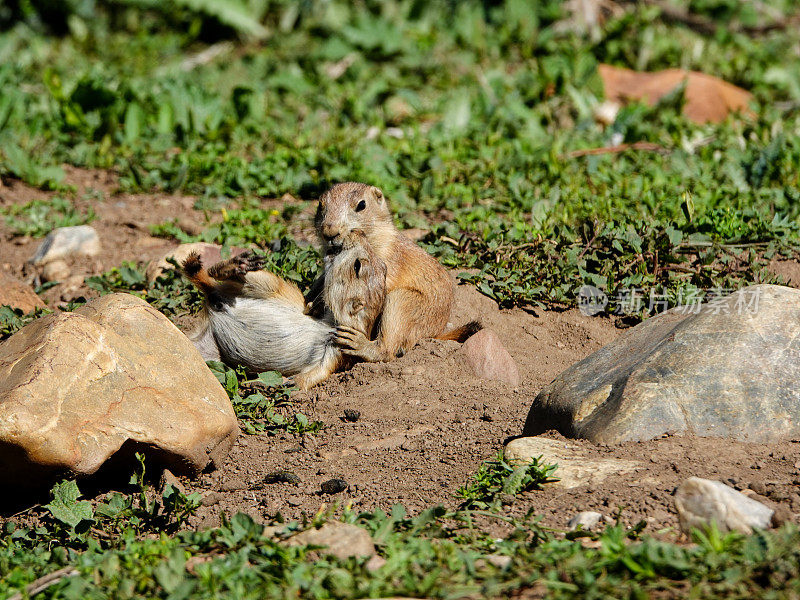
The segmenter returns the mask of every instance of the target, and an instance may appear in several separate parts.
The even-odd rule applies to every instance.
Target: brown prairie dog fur
[[[349,182],[335,185],[320,197],[315,222],[325,253],[342,245],[345,238],[355,229],[361,230],[375,254],[386,266],[386,295],[376,337],[372,339],[366,334],[346,325],[338,326],[336,341],[344,353],[371,362],[390,360],[408,350],[420,339],[431,337],[462,341],[481,327],[473,322],[445,334],[454,298],[454,284],[446,271],[439,262],[396,229],[385,198],[381,190],[373,186]]]
[[[372,337],[374,327],[383,308],[386,292],[386,265],[376,254],[367,241],[364,232],[360,230],[353,230],[344,240],[341,250],[336,254],[328,254],[325,258],[325,282],[323,296],[327,311],[326,320],[335,324],[349,326],[359,331],[368,337]]]
[[[183,264],[184,273],[206,297],[201,326],[191,338],[206,360],[220,360],[230,365],[240,365],[252,372],[277,371],[286,376],[293,376],[297,386],[304,390],[324,380],[347,361],[334,342],[334,324],[341,323],[369,335],[382,308],[385,288],[385,266],[373,254],[362,234],[354,232],[343,241],[341,252],[326,258],[326,270],[335,275],[323,291],[331,310],[320,320],[304,314],[305,302],[301,292],[295,285],[267,271],[260,270],[263,262],[248,253],[219,263],[207,271],[196,254],[190,255]]]

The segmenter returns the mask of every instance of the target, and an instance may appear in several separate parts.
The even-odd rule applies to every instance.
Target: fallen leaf
[[[754,116],[748,107],[753,95],[745,90],[720,79],[704,73],[679,69],[671,69],[655,72],[640,72],[601,63],[598,68],[604,84],[606,99],[622,103],[634,100],[640,100],[652,105],[686,81],[684,115],[697,123],[720,122],[733,112],[740,112],[749,117]]]

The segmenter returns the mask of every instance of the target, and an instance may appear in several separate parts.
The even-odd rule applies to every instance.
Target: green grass
[[[37,308],[28,313],[24,313],[21,309],[16,308],[6,305],[0,305],[0,341],[3,341],[30,322],[43,315],[50,312],[46,309]]]
[[[795,255],[798,245],[798,145],[797,136],[800,69],[789,59],[800,38],[796,28],[779,28],[756,38],[736,30],[742,25],[766,24],[794,9],[789,1],[776,6],[777,16],[733,0],[693,1],[692,11],[720,25],[714,36],[661,20],[659,8],[631,3],[604,23],[595,42],[562,26],[568,14],[560,1],[529,4],[513,0],[488,7],[475,2],[389,3],[249,3],[250,14],[266,24],[269,33],[259,41],[222,46],[218,59],[184,70],[182,62],[238,29],[245,39],[253,39],[249,28],[207,10],[208,3],[99,2],[95,19],[88,19],[81,3],[68,3],[68,35],[58,37],[33,7],[0,40],[0,82],[6,92],[0,102],[0,175],[19,177],[34,185],[60,188],[59,164],[116,169],[125,191],[193,192],[204,206],[229,207],[231,218],[199,235],[200,239],[265,245],[285,235],[283,216],[258,214],[252,200],[289,193],[309,200],[332,182],[353,178],[383,187],[402,226],[434,225],[428,247],[452,267],[475,269],[481,274],[467,278],[504,305],[573,305],[582,284],[596,285],[614,298],[632,286],[670,298],[713,288],[729,289],[767,279],[762,266],[775,255]],[[591,109],[603,98],[595,66],[601,61],[647,70],[677,66],[700,69],[754,91],[757,116],[752,123],[733,118],[718,126],[693,124],[679,114],[680,96],[653,108],[629,105],[607,129],[594,122]],[[665,153],[630,151],[619,154],[570,158],[570,151],[607,145],[615,135],[625,142],[650,141],[665,147]],[[159,233],[187,238],[175,227],[165,223]]]
[[[7,208],[0,210],[0,214],[5,214],[5,223],[14,235],[29,235],[35,237],[42,237],[55,228],[87,224],[94,219],[94,212],[90,207],[85,214],[77,210],[71,201],[59,196],[55,196],[47,200],[35,200],[23,205],[12,205]]]
[[[559,477],[554,477],[553,473],[557,470],[557,465],[551,465],[541,462],[541,457],[535,458],[528,462],[519,465],[506,463],[502,450],[495,459],[484,462],[468,483],[457,490],[456,496],[463,500],[462,507],[467,508],[492,508],[497,509],[502,503],[522,492],[541,489],[545,483],[557,481]]]
[[[294,413],[290,411],[290,394],[297,389],[285,382],[279,373],[272,371],[258,374],[254,379],[248,379],[247,375],[242,369],[233,369],[219,362],[210,361],[208,365],[228,394],[240,423],[245,432],[251,434],[263,432],[273,433],[277,431],[285,431],[296,435],[315,434],[323,428],[324,424],[318,421],[309,421],[307,416],[300,412]]]
[[[746,29],[779,21],[797,10],[794,2],[748,3],[735,0],[693,0],[679,4],[717,28],[706,34],[665,18],[655,3],[622,2],[594,34],[577,32],[562,1],[300,2],[289,0],[103,0],[54,3],[26,0],[0,6],[0,176],[57,193],[53,198],[1,209],[12,234],[42,236],[52,227],[89,222],[93,213],[77,211],[61,165],[115,170],[123,192],[191,193],[210,224],[194,237],[170,223],[160,224],[153,233],[178,239],[266,249],[271,269],[305,287],[320,268],[317,253],[292,239],[294,209],[264,211],[259,200],[289,194],[308,201],[333,182],[354,179],[384,188],[400,227],[426,227],[425,248],[502,306],[572,306],[582,285],[594,285],[610,296],[608,311],[622,311],[628,289],[673,306],[679,299],[776,279],[764,268],[776,257],[796,257],[800,243],[800,143],[795,133],[800,125],[800,29],[780,26],[757,35]],[[553,597],[797,597],[799,531],[793,527],[747,537],[697,531],[692,546],[678,546],[616,525],[597,535],[598,549],[547,532],[532,518],[510,519],[502,514],[502,497],[543,484],[551,471],[538,464],[515,470],[500,459],[487,462],[461,490],[461,509],[432,508],[412,518],[402,510],[344,516],[370,531],[387,566],[373,573],[359,560],[320,559],[312,549],[282,547],[243,514],[212,530],[181,531],[197,500],[157,494],[135,479],[134,492],[83,505],[70,486],[55,489],[62,502],[36,509],[37,528],[6,526],[0,537],[0,597],[66,565],[78,570],[37,597],[286,597],[345,598],[396,595],[424,597],[507,596],[517,590],[548,591]],[[680,115],[680,93],[653,107],[631,104],[606,128],[594,121],[593,109],[603,98],[596,68],[600,61],[643,71],[677,66],[705,71],[754,92],[754,120],[731,118],[719,125],[695,125]],[[313,433],[321,428],[286,403],[292,390],[270,373],[255,379],[213,364],[247,432]],[[141,265],[125,264],[86,281],[97,292],[127,291],[139,295],[174,319],[198,309],[201,296],[173,270],[148,285]],[[576,156],[574,152],[620,141],[657,143],[663,151]],[[0,339],[36,317],[0,306]],[[480,519],[502,521],[508,532],[497,539],[486,534]],[[485,558],[496,553],[512,558],[505,570]]]
[[[291,598],[355,598],[401,596],[434,598],[507,597],[516,592],[546,592],[553,598],[608,598],[685,597],[691,588],[693,597],[758,597],[791,598],[799,593],[800,531],[794,526],[747,536],[720,533],[715,528],[694,532],[692,546],[678,546],[639,534],[637,529],[627,530],[621,525],[610,526],[594,536],[599,545],[595,549],[545,530],[531,516],[517,519],[491,513],[433,507],[411,517],[398,505],[388,514],[378,511],[358,514],[345,510],[342,519],[367,530],[385,564],[376,570],[368,568],[366,558],[336,559],[313,547],[287,547],[280,542],[298,530],[323,523],[330,516],[324,513],[302,522],[283,523],[279,516],[277,538],[244,513],[223,519],[221,527],[200,531],[184,530],[186,519],[198,508],[199,496],[186,496],[169,485],[160,493],[146,486],[143,468],[132,477],[130,494],[113,493],[92,503],[82,499],[74,481],[55,485],[51,502],[28,512],[29,526],[7,522],[0,537],[0,596],[7,597],[42,576],[67,568],[68,575],[44,591],[42,598]],[[503,535],[488,535],[473,525],[480,518],[500,519],[505,526]]]

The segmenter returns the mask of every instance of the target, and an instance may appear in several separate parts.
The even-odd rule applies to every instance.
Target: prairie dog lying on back
[[[295,383],[302,389],[307,389],[324,380],[344,364],[346,359],[334,342],[335,325],[341,323],[358,330],[369,338],[384,304],[386,267],[373,253],[362,232],[353,231],[343,243],[340,252],[325,257],[326,283],[323,293],[328,309],[323,319],[316,319],[304,313],[305,301],[297,286],[267,271],[260,270],[264,263],[249,253],[218,263],[208,270],[204,268],[197,254],[190,255],[182,264],[185,275],[206,297],[202,325],[191,338],[206,360],[220,360],[232,366],[239,365],[252,372],[277,371],[286,376],[294,376]]]

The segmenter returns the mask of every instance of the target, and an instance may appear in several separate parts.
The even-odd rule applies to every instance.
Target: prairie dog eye
[[[365,200],[361,199],[358,203],[355,208],[356,213],[357,212],[361,212],[366,208],[366,204]]]
[[[354,263],[354,270],[356,278],[358,278],[360,274],[361,268],[361,261],[357,258]]]

